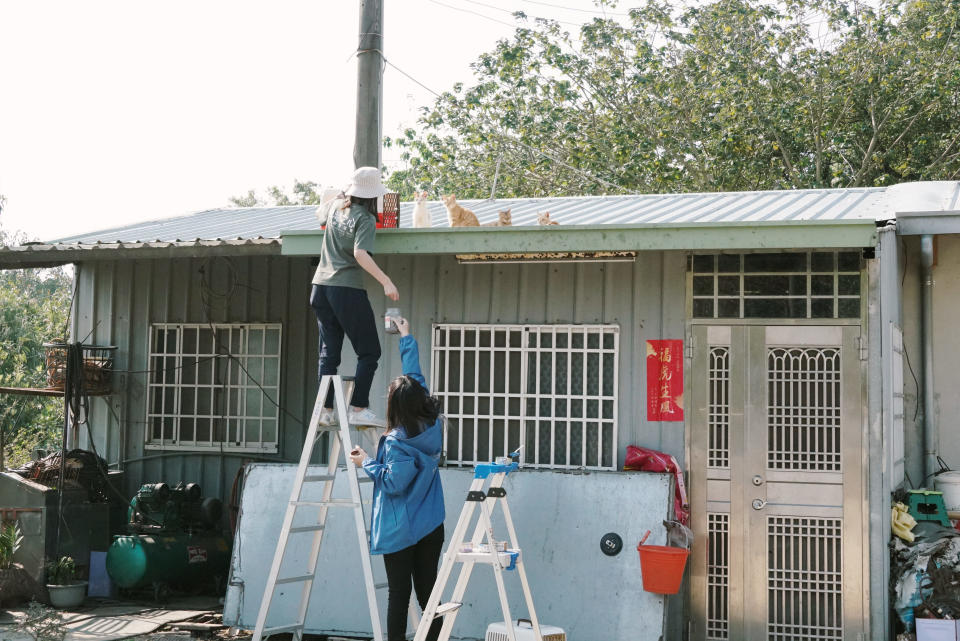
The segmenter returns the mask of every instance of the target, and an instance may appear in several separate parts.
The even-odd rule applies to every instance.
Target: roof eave
[[[377,230],[376,254],[436,254],[559,252],[674,250],[726,250],[875,247],[877,237],[876,224],[871,220],[840,220],[836,221],[795,221],[752,223],[707,223],[663,225],[612,225],[531,227],[387,229]],[[319,230],[282,232],[282,255],[318,255],[324,231]]]
[[[152,242],[78,244],[37,244],[14,247],[0,247],[0,269],[33,268],[53,267],[73,263],[93,261],[108,261],[130,259],[157,259],[202,258],[213,256],[241,256],[280,255],[281,240],[275,239],[265,239],[222,241]]]

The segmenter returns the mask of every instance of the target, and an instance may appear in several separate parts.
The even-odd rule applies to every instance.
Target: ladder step
[[[278,578],[275,583],[278,585],[285,584],[303,582],[311,581],[315,578],[314,575],[303,575],[301,576],[294,576],[290,577]]]
[[[358,474],[357,479],[358,483],[366,483],[373,482],[373,478],[372,480],[365,472],[362,472],[362,476]]]
[[[304,477],[304,482],[317,482],[330,481],[335,479],[335,475],[321,474],[323,475],[308,475]]]
[[[435,618],[439,618],[445,616],[458,610],[463,604],[459,602],[446,602],[448,603],[443,603],[438,606],[435,616]]]
[[[299,507],[322,507],[326,506],[331,507],[335,506],[340,507],[355,507],[361,504],[349,499],[330,499],[326,501],[290,501],[290,504]]]
[[[322,525],[310,525],[308,526],[303,526],[293,527],[289,530],[291,534],[295,533],[310,532],[323,531],[326,527]]]
[[[287,632],[292,632],[298,630],[302,630],[304,626],[301,624],[291,624],[289,625],[279,626],[264,628],[262,633],[262,637],[266,637],[275,634]]]
[[[374,585],[374,589],[383,589],[388,587],[388,583],[386,582],[382,582],[384,583],[375,583]]]

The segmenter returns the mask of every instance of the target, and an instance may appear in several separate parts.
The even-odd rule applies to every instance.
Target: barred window
[[[692,318],[810,318],[859,318],[861,313],[861,253],[857,251],[811,251],[743,254],[695,255],[690,257],[692,312]]]
[[[523,464],[545,468],[579,468],[605,470],[616,469],[619,327],[611,325],[483,325],[445,324],[434,325],[431,366],[433,391],[442,399],[449,424],[444,437],[447,464],[470,465],[506,455],[520,447]]]
[[[150,449],[209,450],[240,452],[276,453],[278,448],[281,324],[153,324],[150,334],[146,445]]]

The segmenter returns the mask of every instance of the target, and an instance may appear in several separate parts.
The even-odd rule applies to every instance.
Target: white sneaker
[[[386,427],[386,422],[368,408],[363,408],[359,410],[352,410],[348,411],[348,422],[350,425],[379,427]]]
[[[336,424],[337,420],[333,409],[325,408],[321,412],[319,417],[318,424],[322,426],[330,426]]]

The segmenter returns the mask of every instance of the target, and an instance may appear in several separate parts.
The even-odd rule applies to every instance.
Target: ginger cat
[[[415,192],[415,204],[412,217],[414,228],[427,228],[432,226],[432,220],[426,204],[429,196],[425,190],[420,192]]]
[[[449,227],[479,226],[479,222],[475,214],[457,203],[455,195],[451,194],[440,197],[446,207],[448,214]]]
[[[507,209],[498,212],[498,220],[493,222],[485,223],[481,226],[511,226],[512,224],[511,209]]]
[[[537,214],[537,221],[539,225],[558,225],[559,223],[550,219],[550,213],[547,211]]]

